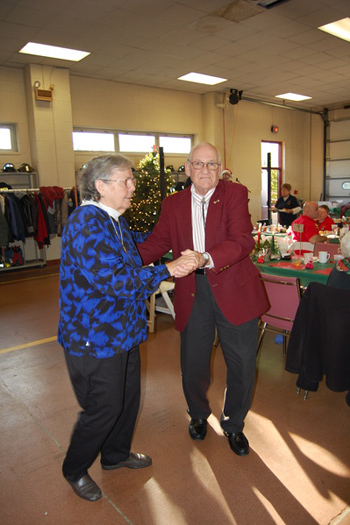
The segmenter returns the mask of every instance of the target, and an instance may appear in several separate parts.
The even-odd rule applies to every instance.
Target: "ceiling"
[[[350,16],[350,0],[287,0],[269,9],[260,7],[257,0],[146,0],[0,0],[0,67],[22,68],[29,63],[68,68],[71,75],[202,94],[214,91],[225,94],[231,89],[243,91],[243,99],[257,99],[284,104],[276,95],[291,92],[312,96],[311,100],[286,104],[309,109],[339,107],[350,104],[350,43],[320,31],[316,27]],[[29,41],[72,48],[92,52],[89,56],[78,63],[19,54],[18,51]],[[229,80],[214,87],[176,80],[178,77],[192,71],[226,78]]]

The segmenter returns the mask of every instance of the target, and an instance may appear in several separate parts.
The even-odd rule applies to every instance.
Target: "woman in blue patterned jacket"
[[[88,474],[88,470],[99,454],[102,468],[108,470],[124,467],[141,468],[149,466],[152,461],[149,456],[130,452],[132,436],[139,408],[140,394],[140,367],[139,344],[147,338],[147,326],[145,301],[158,287],[161,281],[171,276],[183,277],[196,267],[197,262],[194,254],[188,251],[178,259],[162,265],[142,267],[142,262],[135,244],[144,240],[147,234],[132,232],[121,215],[128,209],[135,187],[131,161],[122,155],[104,155],[91,160],[78,182],[82,203],[70,216],[65,226],[62,237],[60,271],[60,316],[57,339],[64,349],[68,370],[77,400],[83,409],[73,430],[69,447],[62,468],[64,476],[77,495],[90,501],[95,501],[102,497],[101,490]]]

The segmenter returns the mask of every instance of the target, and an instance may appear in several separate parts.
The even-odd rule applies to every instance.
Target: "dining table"
[[[332,261],[325,263],[319,263],[316,257],[314,257],[314,261],[312,262],[313,268],[306,268],[302,256],[293,255],[290,260],[284,259],[274,259],[262,262],[257,262],[258,257],[252,254],[251,259],[261,273],[280,276],[293,277],[298,277],[302,286],[306,287],[310,282],[315,281],[322,284],[326,284],[330,273],[333,268],[335,263]],[[163,258],[165,261],[173,258],[171,249]]]
[[[257,262],[257,257],[251,257],[254,263],[261,273],[284,277],[298,277],[302,286],[307,287],[310,282],[317,282],[322,284],[326,284],[330,273],[334,266],[334,262],[321,263],[316,260],[312,263],[313,268],[307,268],[303,261],[302,257],[292,256],[290,260],[280,259],[274,259],[262,262]]]

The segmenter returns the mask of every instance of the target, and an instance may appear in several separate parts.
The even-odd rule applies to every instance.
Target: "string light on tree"
[[[160,173],[159,153],[157,147],[153,146],[153,151],[147,154],[140,162],[134,175],[137,182],[130,209],[123,213],[133,231],[150,231],[158,221],[160,212],[161,204]],[[169,169],[165,169],[164,174],[166,193],[169,194],[174,186],[175,182]]]

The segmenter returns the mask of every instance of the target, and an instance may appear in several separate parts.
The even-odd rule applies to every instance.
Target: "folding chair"
[[[282,334],[283,338],[283,355],[286,356],[287,342],[287,338],[290,334],[298,307],[301,299],[300,282],[297,277],[281,277],[273,275],[261,274],[261,278],[266,290],[269,300],[271,306],[269,310],[260,317],[259,323],[259,327],[261,331],[258,342],[258,352],[262,343],[266,330],[273,332],[277,334]]]
[[[148,318],[147,323],[150,333],[154,332],[155,328],[155,317],[157,311],[164,313],[169,314],[175,319],[175,313],[173,304],[172,300],[168,294],[175,288],[175,283],[171,281],[162,281],[159,286],[159,287],[150,297],[146,302],[146,306],[148,311]],[[161,295],[161,296],[164,301],[164,305],[157,305],[157,295]]]
[[[165,306],[159,305],[158,306],[156,298],[155,305],[155,310],[163,313],[170,314],[175,320],[175,313],[173,304],[172,300],[168,294],[174,290],[175,284],[173,281],[162,281],[159,286],[159,288],[156,294],[161,294],[163,301],[164,299]]]

